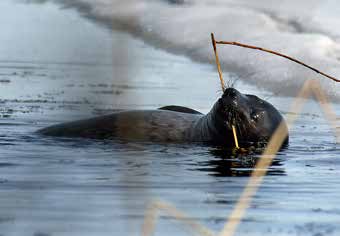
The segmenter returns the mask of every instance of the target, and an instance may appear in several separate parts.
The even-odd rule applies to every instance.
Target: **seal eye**
[[[251,114],[251,119],[255,121],[256,122],[257,122],[260,116],[259,113],[257,113],[253,111]]]

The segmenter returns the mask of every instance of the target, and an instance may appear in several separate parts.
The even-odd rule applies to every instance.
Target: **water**
[[[146,143],[126,143],[77,139],[45,138],[34,133],[39,128],[64,121],[108,113],[118,109],[146,109],[172,104],[188,106],[206,113],[221,93],[214,65],[200,64],[180,55],[174,55],[151,46],[128,34],[110,30],[82,17],[73,9],[60,9],[58,5],[49,2],[38,5],[8,0],[0,2],[2,31],[0,38],[0,198],[0,235],[139,235],[147,205],[153,198],[168,201],[212,230],[220,231],[247,181],[258,155],[232,159],[212,147],[191,145],[162,145]],[[315,102],[309,100],[298,122],[290,129],[290,146],[280,152],[254,199],[238,231],[238,235],[338,235],[340,231],[338,224],[340,216],[339,199],[339,145],[336,144],[334,134]],[[281,97],[238,80],[237,88],[269,99],[283,114],[287,114],[292,98]],[[170,217],[162,216],[158,222],[155,235],[190,235],[186,227]],[[339,103],[332,106],[340,116]],[[224,74],[227,79],[235,78],[235,74]]]

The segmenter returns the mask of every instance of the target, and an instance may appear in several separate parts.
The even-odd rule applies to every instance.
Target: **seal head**
[[[238,137],[240,145],[245,146],[253,145],[256,143],[267,143],[275,131],[282,122],[284,122],[287,133],[288,135],[288,129],[283,117],[277,109],[272,105],[254,95],[244,94],[233,88],[227,88],[221,98],[216,102],[210,113],[214,114],[214,125],[218,131],[218,137],[216,141],[219,143],[224,143],[232,137],[233,137],[232,124],[236,127]],[[288,136],[287,134],[284,144],[288,144]]]

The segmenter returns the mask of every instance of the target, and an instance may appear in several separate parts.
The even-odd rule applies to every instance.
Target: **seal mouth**
[[[224,124],[230,129],[232,129],[233,124],[235,126],[236,126],[237,115],[238,112],[236,110],[233,106],[230,106],[228,107],[224,110],[225,118]]]
[[[227,88],[229,89],[226,89],[221,99],[222,110],[224,114],[225,122],[226,126],[230,129],[234,126],[240,128],[240,124],[243,124],[242,120],[246,118],[243,111],[241,110],[244,110],[243,100],[244,98],[242,94],[235,89],[231,88]]]
[[[220,110],[222,111],[223,123],[227,131],[229,131],[229,134],[232,133],[233,125],[235,128],[238,136],[242,142],[242,143],[247,142],[251,142],[251,139],[248,134],[249,127],[254,127],[249,121],[248,110],[244,103],[242,96],[235,93],[233,93],[237,95],[229,96],[223,96],[221,99],[221,104],[223,108]]]
[[[251,129],[256,129],[251,122],[249,122],[247,117],[243,112],[239,110],[239,107],[234,107],[233,105],[229,105],[224,111],[225,115],[224,125],[229,133],[229,137],[233,132],[233,126],[235,127],[238,139],[239,144],[243,146],[244,147],[253,146],[256,142],[257,146],[262,146],[260,145],[266,141],[259,137],[255,139],[255,138],[252,137],[251,133],[252,133]]]
[[[251,130],[257,130],[256,125],[249,121],[249,117],[245,114],[244,113],[239,106],[235,106],[234,104],[230,104],[229,106],[224,109],[225,118],[224,123],[224,124],[226,128],[230,132],[232,132],[232,126],[234,126],[236,130],[237,134],[239,138],[239,143],[245,146],[251,146],[257,144],[257,146],[263,146],[268,140],[262,136],[258,136],[254,137],[253,135],[253,131]]]

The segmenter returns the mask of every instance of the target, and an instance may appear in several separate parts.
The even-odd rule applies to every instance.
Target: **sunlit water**
[[[254,155],[231,159],[213,147],[190,145],[135,143],[73,139],[49,138],[37,135],[35,131],[43,127],[60,122],[109,113],[117,109],[147,109],[172,104],[188,106],[206,113],[221,93],[214,65],[197,64],[182,56],[176,56],[154,48],[130,36],[101,27],[86,19],[81,18],[74,10],[60,9],[55,4],[32,5],[8,0],[1,1],[0,75],[0,235],[139,235],[146,207],[152,199],[160,199],[169,202],[214,231],[220,231],[239,197],[258,156]],[[338,224],[340,219],[339,145],[335,142],[335,136],[316,103],[310,100],[296,124],[290,130],[290,146],[281,151],[271,167],[238,230],[238,235],[338,235],[340,231]],[[180,223],[164,214],[158,221],[155,235],[190,235],[190,231]],[[286,115],[293,99],[276,97],[270,93],[239,82],[235,85],[240,90],[267,98]],[[335,110],[340,116],[340,105],[333,104]],[[231,74],[225,74],[227,81],[235,77]]]

